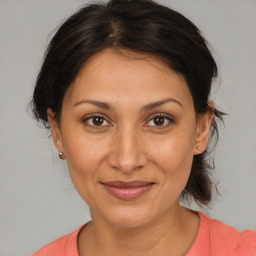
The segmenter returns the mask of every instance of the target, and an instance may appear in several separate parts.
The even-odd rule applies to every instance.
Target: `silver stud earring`
[[[63,161],[64,157],[64,153],[63,152],[59,152],[58,154],[60,159],[62,159]]]

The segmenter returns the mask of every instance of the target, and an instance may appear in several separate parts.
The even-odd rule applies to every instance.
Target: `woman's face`
[[[58,150],[63,152],[68,164],[70,175],[76,189],[83,199],[89,204],[93,218],[103,220],[117,226],[128,227],[136,227],[144,225],[174,212],[179,206],[179,197],[186,184],[189,177],[194,154],[203,152],[207,144],[211,115],[196,119],[192,97],[184,79],[172,71],[161,62],[155,59],[133,52],[125,52],[129,57],[121,55],[111,50],[105,50],[95,55],[88,61],[64,96],[59,127],[54,120],[52,111],[48,108],[48,116],[52,129],[53,139]]]

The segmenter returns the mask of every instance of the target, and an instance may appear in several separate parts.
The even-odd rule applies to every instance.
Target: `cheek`
[[[89,203],[91,200],[91,194],[95,187],[99,175],[99,171],[103,162],[105,151],[108,147],[104,144],[104,140],[99,139],[95,139],[91,136],[86,136],[85,132],[81,129],[68,129],[63,132],[63,144],[67,161],[70,176],[75,187],[78,192],[85,201]]]
[[[155,147],[152,147],[152,152],[151,156],[158,168],[161,172],[160,182],[163,181],[162,193],[163,197],[162,200],[166,201],[170,200],[171,196],[176,201],[185,187],[187,183],[191,170],[193,158],[193,150],[194,146],[193,139],[193,134],[189,133],[181,132],[183,133],[176,133],[172,137],[171,135],[167,138],[159,143],[155,143]]]
[[[74,141],[74,139],[71,143],[67,144],[67,162],[71,180],[78,193],[85,202],[90,206],[94,205],[95,197],[95,190],[98,184],[97,183],[99,175],[100,166],[102,162],[102,152],[101,147],[95,147],[95,145],[90,143],[90,140],[82,141],[84,140]]]
[[[101,155],[103,146],[104,140],[101,139],[101,136],[97,136],[89,134],[85,129],[83,123],[72,120],[70,121],[63,118],[63,123],[62,138],[64,150],[68,160],[72,166],[75,165],[80,169],[84,169],[85,167],[89,169],[94,166],[94,162],[98,162],[97,158]]]
[[[177,140],[168,142],[156,151],[155,152],[155,156],[157,155],[156,163],[158,168],[161,172],[161,177],[160,181],[163,184],[162,189],[162,201],[167,202],[173,199],[173,200],[177,201],[180,196],[186,185],[190,175],[192,165],[193,157],[192,148],[192,144],[187,142],[183,142],[178,139]]]
[[[176,134],[171,135],[167,138],[157,142],[158,143],[154,143],[154,146],[151,146],[151,155],[154,160],[156,164],[160,165],[164,170],[169,170],[169,172],[180,172],[182,169],[190,171],[192,163],[194,145],[193,140],[193,136],[186,136],[186,133]]]
[[[66,147],[67,158],[71,173],[72,172],[77,172],[81,174],[79,175],[91,175],[95,172],[96,172],[99,167],[100,163],[101,164],[104,153],[104,148],[107,148],[101,144],[104,144],[102,143],[99,144],[99,141],[90,140],[90,138],[79,138],[79,136],[77,136],[73,139],[68,141],[66,141],[65,149]]]

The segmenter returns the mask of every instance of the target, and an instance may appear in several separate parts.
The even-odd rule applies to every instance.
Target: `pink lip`
[[[109,182],[105,182],[101,184],[106,188],[107,191],[117,198],[123,200],[132,200],[137,198],[141,196],[149,190],[151,189],[151,188],[155,183],[150,182],[138,181],[127,182],[117,181],[113,181]]]

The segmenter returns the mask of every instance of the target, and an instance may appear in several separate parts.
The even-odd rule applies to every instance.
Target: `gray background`
[[[73,230],[90,219],[88,209],[84,202],[79,198],[72,185],[64,162],[60,162],[45,130],[37,127],[36,123],[32,120],[27,111],[27,104],[31,97],[36,74],[39,68],[45,47],[57,25],[86,1],[78,0],[0,0],[0,256],[25,256],[52,240]],[[204,210],[210,216],[221,220],[241,230],[248,228],[256,230],[256,134],[256,21],[256,0],[251,0],[166,0],[162,2],[180,11],[197,24],[211,44],[215,52],[215,56],[221,70],[221,78],[216,84],[213,96],[218,107],[231,114],[226,118],[226,126],[221,131],[220,142],[215,152],[216,162],[215,180],[219,182],[218,187],[222,195],[214,203],[212,209]]]

